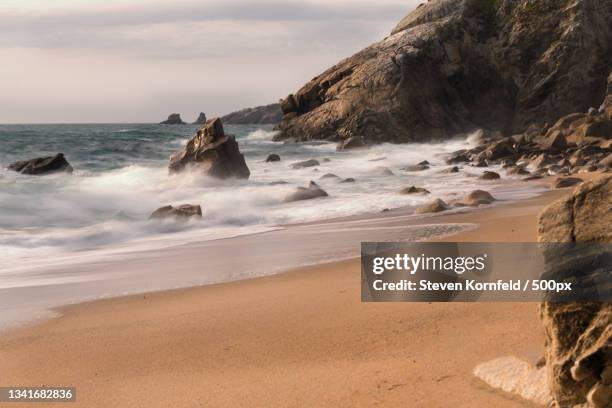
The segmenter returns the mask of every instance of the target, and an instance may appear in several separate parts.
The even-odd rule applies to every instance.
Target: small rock
[[[295,169],[311,167],[318,166],[320,165],[319,161],[315,159],[311,159],[309,160],[303,161],[292,164],[292,168]]]
[[[335,174],[331,173],[327,173],[320,177],[320,179],[339,179],[340,177]]]
[[[354,183],[356,180],[353,178],[346,178],[342,180],[341,179],[340,183]]]
[[[531,165],[536,168],[541,168],[546,166],[547,165],[552,163],[553,161],[550,156],[544,153],[543,153],[539,155],[535,158],[535,159],[531,161]]]
[[[448,174],[453,173],[458,173],[459,171],[459,167],[455,166],[453,166],[453,167],[445,169],[440,171],[440,173]]]
[[[414,172],[428,170],[430,167],[426,164],[417,164],[415,165],[411,165],[401,168],[401,170],[408,172]]]
[[[451,203],[457,206],[477,206],[481,205],[490,204],[496,200],[490,193],[484,190],[474,190],[461,200]]]
[[[542,175],[536,174],[537,175],[532,175],[524,178],[521,180],[526,181],[530,181],[542,179],[543,177]]]
[[[494,180],[499,179],[501,178],[499,174],[495,172],[487,171],[485,171],[479,178],[479,179],[486,180]]]
[[[405,188],[404,187],[401,191],[400,189],[400,194],[404,195],[411,194],[428,194],[430,193],[427,189],[419,187],[413,186]]]
[[[329,194],[319,187],[315,182],[311,181],[308,187],[298,187],[296,191],[285,197],[284,202],[287,203],[297,201],[308,200],[317,198],[322,197],[327,197]]]
[[[447,164],[464,163],[469,161],[469,158],[467,154],[467,150],[466,149],[462,149],[454,152],[450,154],[449,158],[446,161]]]
[[[444,201],[440,199],[437,199],[433,201],[416,209],[415,212],[416,214],[433,213],[441,212],[449,209],[448,205]]]
[[[185,221],[186,220],[193,217],[198,218],[202,218],[202,211],[200,205],[195,205],[185,204],[177,207],[173,207],[172,205],[161,207],[156,210],[150,215],[149,219],[157,219],[174,218]]]
[[[279,155],[275,154],[269,154],[265,161],[268,162],[276,162],[281,161],[281,159]]]
[[[528,171],[520,166],[515,166],[507,170],[507,175],[528,175],[531,173]]]

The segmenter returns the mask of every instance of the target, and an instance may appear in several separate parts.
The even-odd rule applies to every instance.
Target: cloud
[[[300,45],[308,47],[316,49],[318,43],[338,34],[341,41],[344,37],[343,32],[357,38],[372,34],[374,27],[380,27],[381,21],[387,22],[398,21],[405,14],[411,2],[383,1],[374,3],[328,1],[324,2],[273,0],[255,2],[234,0],[229,2],[209,1],[203,3],[179,2],[164,4],[133,5],[113,8],[28,12],[10,12],[0,13],[0,47],[109,49],[135,51],[147,55],[164,53],[188,55],[218,54],[222,49],[235,50],[233,43],[237,45],[252,42],[251,46],[239,47],[240,52],[280,51],[284,47],[290,49]],[[232,45],[231,47],[215,46],[214,43]]]
[[[87,2],[72,0],[53,0],[29,0],[28,8],[0,9],[0,57],[3,73],[0,77],[0,122],[113,122],[158,121],[172,111],[179,111],[189,118],[202,110],[211,115],[272,102],[296,90],[310,79],[339,60],[388,35],[392,28],[417,2],[413,0],[380,0],[375,2],[362,0],[266,0],[262,1],[234,0],[229,1],[206,0],[196,3],[177,0],[154,3],[150,0],[91,0]]]

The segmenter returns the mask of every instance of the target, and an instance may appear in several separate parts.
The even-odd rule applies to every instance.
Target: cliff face
[[[269,104],[271,105],[260,106],[252,108],[248,108],[226,115],[221,118],[224,123],[229,124],[278,124],[281,120],[283,115],[279,104]]]
[[[612,55],[612,3],[598,0],[431,0],[408,15],[394,28],[391,35],[332,67],[283,100],[281,106],[284,114],[277,138],[297,140],[322,139],[342,141],[354,136],[363,138],[367,143],[420,141],[447,137],[479,127],[501,130],[509,134],[523,131],[531,124],[553,123],[560,116],[598,106],[603,98]]]

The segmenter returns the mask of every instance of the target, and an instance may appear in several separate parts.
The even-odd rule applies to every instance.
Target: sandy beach
[[[470,375],[475,364],[503,355],[515,355],[534,362],[542,355],[543,335],[536,303],[454,304],[368,304],[360,302],[360,265],[357,259],[292,270],[278,275],[210,286],[110,299],[61,308],[62,317],[4,332],[0,340],[0,362],[3,386],[76,386],[78,403],[69,406],[89,407],[248,406],[355,406],[472,407],[476,406],[521,407],[530,405],[514,397],[491,389]],[[527,242],[536,240],[536,216],[546,204],[566,193],[568,189],[550,191],[536,198],[467,213],[436,216],[425,220],[429,223],[477,223],[480,227],[443,240],[454,241]]]

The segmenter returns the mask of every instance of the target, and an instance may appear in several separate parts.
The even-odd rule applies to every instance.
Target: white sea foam
[[[102,171],[79,169],[73,176],[59,175],[44,177],[31,177],[0,170],[0,249],[3,253],[0,269],[51,262],[50,257],[81,256],[84,251],[115,251],[130,248],[153,248],[265,231],[283,224],[300,223],[364,213],[377,213],[384,209],[418,205],[437,197],[448,199],[464,194],[474,189],[482,169],[465,167],[461,173],[444,174],[439,171],[448,167],[444,161],[445,154],[472,145],[468,139],[458,139],[436,144],[378,145],[366,150],[336,151],[335,145],[330,143],[285,144],[271,142],[275,133],[258,128],[238,140],[252,173],[249,180],[214,180],[195,173],[168,175],[167,159],[128,165],[118,169]],[[204,220],[185,223],[148,221],[149,214],[160,206],[183,203],[200,204],[204,212]],[[310,180],[316,181],[330,194],[327,198],[291,203],[282,200],[298,186],[307,184]],[[506,180],[483,183],[486,189],[514,189],[512,194],[530,193],[525,185],[517,187]],[[428,189],[432,195],[399,195],[398,190],[412,184]],[[428,159],[432,168],[421,172],[405,172],[400,168]],[[320,166],[293,170],[292,163],[312,158],[320,160]],[[355,183],[340,183],[338,178],[320,179],[326,172],[335,174],[341,178],[355,178]],[[282,162],[265,163],[265,157],[273,151],[281,156]],[[376,168],[388,167],[395,176],[382,175]],[[167,143],[171,147],[187,139],[181,138]],[[288,184],[270,185],[281,180]]]

